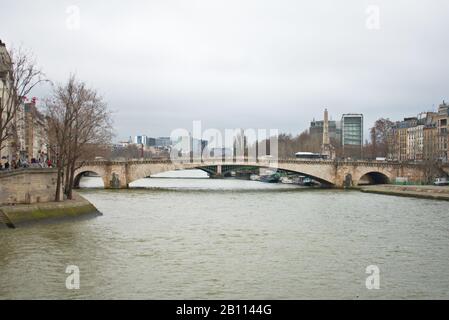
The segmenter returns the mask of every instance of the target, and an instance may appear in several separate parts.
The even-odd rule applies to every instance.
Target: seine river
[[[120,191],[93,189],[79,191],[104,214],[96,218],[37,225],[0,231],[0,299],[28,298],[75,299],[95,298],[102,299],[305,299],[313,298],[350,299],[408,299],[449,298],[449,206],[448,202],[367,194],[354,191],[328,190],[311,190],[293,186],[236,180],[152,178],[136,182],[133,186],[148,187]],[[80,271],[80,289],[71,291],[66,288],[67,265],[77,265]],[[368,290],[365,283],[367,277],[366,268],[372,264],[379,268],[380,289]],[[99,182],[98,178],[88,178],[81,183],[92,186]]]

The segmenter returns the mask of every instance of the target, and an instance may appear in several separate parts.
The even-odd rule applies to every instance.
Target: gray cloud
[[[328,0],[307,1],[274,0],[218,1],[213,0],[109,1],[45,1],[17,1],[2,3],[0,12],[1,38],[8,46],[21,44],[32,49],[48,76],[56,82],[63,82],[72,71],[102,93],[115,113],[115,123],[119,139],[140,133],[156,136],[169,134],[172,129],[179,127],[191,128],[192,120],[202,120],[205,127],[228,128],[238,127],[275,128],[295,134],[305,129],[312,118],[321,118],[323,107],[327,107],[335,120],[348,111],[364,113],[366,128],[379,116],[396,119],[430,109],[449,96],[448,32],[449,28],[449,2],[442,0],[421,1],[351,0],[340,2]],[[367,5],[377,5],[380,10],[380,30],[366,29]],[[80,30],[70,30],[66,25],[68,15],[66,10],[72,4],[80,9]],[[46,94],[46,88],[40,88],[34,93],[40,97]]]

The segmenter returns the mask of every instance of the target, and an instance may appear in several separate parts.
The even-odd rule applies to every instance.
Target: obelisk
[[[323,132],[323,140],[322,142],[323,146],[326,146],[330,144],[329,131],[328,114],[327,107],[324,111],[324,115]]]
[[[326,108],[324,112],[323,131],[323,137],[321,149],[321,154],[327,158],[325,159],[331,160],[335,158],[335,152],[334,147],[330,144],[329,129],[328,113],[327,108]]]

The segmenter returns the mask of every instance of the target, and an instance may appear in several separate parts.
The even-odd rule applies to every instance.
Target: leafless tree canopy
[[[96,90],[87,87],[85,83],[79,81],[72,75],[65,85],[59,85],[54,88],[53,97],[47,101],[47,106],[46,113],[48,125],[49,146],[56,159],[56,163],[58,170],[58,186],[56,200],[60,200],[60,186],[64,185],[64,191],[68,198],[72,199],[72,190],[75,170],[79,167],[81,159],[86,159],[85,154],[94,154],[95,146],[105,145],[109,143],[112,137],[112,127],[111,116],[106,104]]]
[[[47,81],[44,74],[37,66],[32,54],[24,49],[20,48],[18,49],[11,49],[10,54],[9,61],[6,61],[6,70],[2,72],[2,76],[4,83],[4,89],[1,93],[0,114],[0,150],[6,146],[6,141],[14,135],[15,131],[15,117],[24,97],[28,95],[38,84]]]
[[[289,134],[283,133],[279,134],[278,139],[278,156],[281,158],[290,158],[294,157],[296,152],[302,151],[318,153],[321,152],[322,140],[322,136],[311,135],[307,129],[296,136]],[[342,152],[341,148],[341,144],[338,140],[331,138],[331,143],[334,147],[336,151],[337,156],[340,156]],[[266,143],[268,144],[268,140]]]
[[[379,119],[375,121],[374,126],[370,130],[371,140],[370,142],[366,141],[365,144],[363,153],[366,159],[374,159],[377,157],[386,157],[388,153],[388,131],[393,127],[394,123],[388,119],[383,118],[379,118]]]

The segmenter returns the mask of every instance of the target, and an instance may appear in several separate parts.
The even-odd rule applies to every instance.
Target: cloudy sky
[[[395,120],[435,108],[444,99],[449,100],[449,0],[347,0],[343,1],[327,0],[301,1],[295,0],[172,0],[122,1],[31,1],[17,0],[0,3],[0,38],[8,47],[21,45],[31,49],[49,78],[58,83],[66,80],[71,72],[100,91],[114,112],[117,140],[141,133],[153,136],[169,135],[174,128],[192,128],[192,120],[201,120],[204,128],[274,128],[295,134],[305,129],[313,118],[321,119],[324,107],[328,108],[332,119],[339,119],[342,113],[364,113],[366,128],[378,117],[388,117]],[[40,98],[48,95],[48,88],[40,88],[33,93]]]

